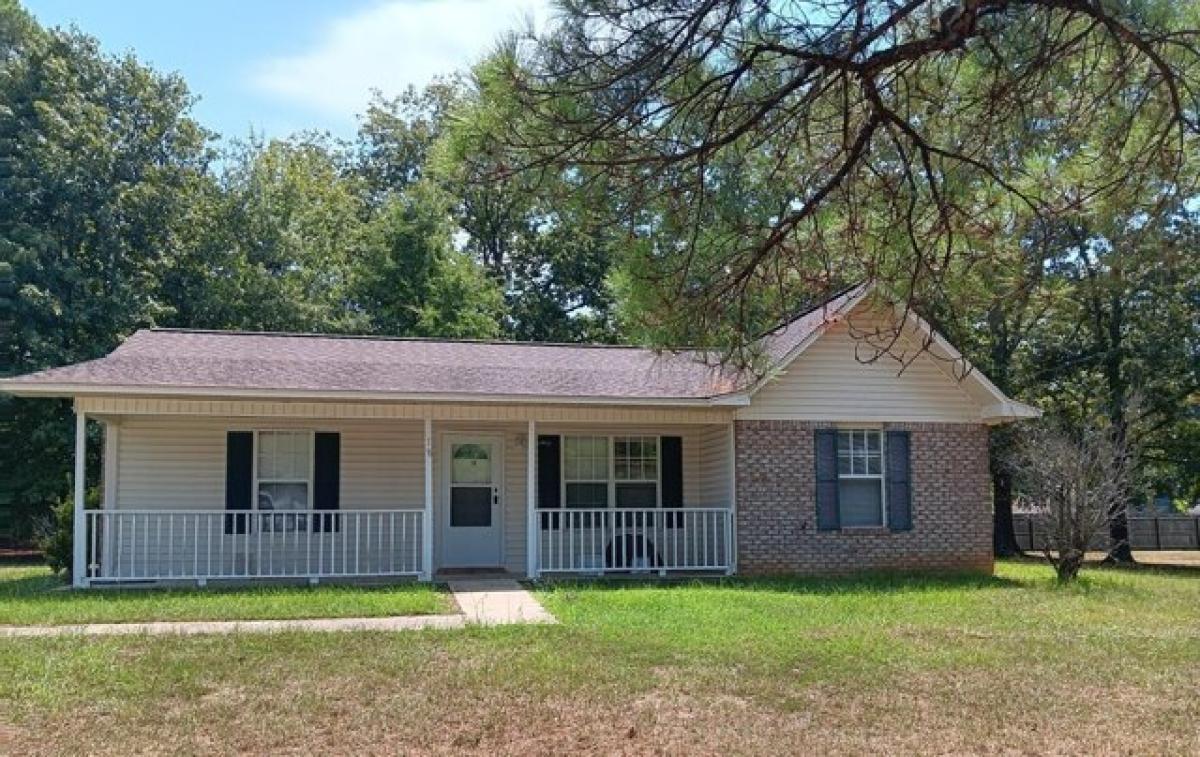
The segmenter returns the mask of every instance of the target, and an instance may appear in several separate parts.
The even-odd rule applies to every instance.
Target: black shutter
[[[227,433],[225,499],[225,507],[226,511],[250,511],[252,506],[253,470],[253,432],[232,431]],[[227,534],[245,534],[248,530],[250,516],[248,512],[238,514],[226,514],[223,531]]]
[[[537,436],[537,507],[545,509],[561,508],[561,437],[556,435]],[[550,518],[559,516],[550,514],[542,514],[541,525],[543,529],[550,527]]]
[[[838,486],[837,433],[836,429],[818,429],[815,433],[816,483],[816,509],[818,530],[836,530],[840,527]]]
[[[677,436],[663,436],[660,440],[662,464],[661,479],[662,490],[661,495],[662,507],[667,508],[684,508],[683,487],[682,438]],[[666,515],[666,526],[671,527],[682,527],[683,513]]]
[[[886,490],[889,528],[893,531],[905,531],[912,530],[910,468],[910,436],[908,431],[897,430],[886,432]]]
[[[314,443],[313,511],[335,511],[340,509],[340,433],[316,433]],[[340,530],[340,516],[314,512],[313,517],[314,523],[313,532],[336,532]]]

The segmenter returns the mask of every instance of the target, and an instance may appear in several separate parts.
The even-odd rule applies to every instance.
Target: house
[[[1038,414],[1003,394],[925,323],[861,286],[841,293],[763,338],[771,369],[760,378],[711,367],[692,352],[661,354],[641,348],[528,343],[449,341],[153,329],[138,332],[105,358],[3,380],[0,389],[22,397],[72,397],[76,413],[76,503],[82,503],[87,421],[103,424],[103,506],[95,510],[76,509],[74,572],[77,585],[135,581],[411,576],[423,579],[462,569],[502,570],[519,576],[711,573],[819,573],[896,568],[992,570],[988,427]],[[900,335],[893,352],[905,360],[862,361],[856,332],[880,326]]]

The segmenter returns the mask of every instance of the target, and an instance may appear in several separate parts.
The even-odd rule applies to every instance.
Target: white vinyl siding
[[[119,438],[120,457],[115,507],[119,509],[162,510],[224,509],[226,425],[218,419],[187,419],[138,418],[122,421]]]
[[[980,422],[982,409],[967,393],[963,386],[950,375],[951,365],[941,366],[929,353],[921,353],[906,367],[886,355],[871,363],[860,362],[859,357],[865,357],[862,346],[856,342],[845,322],[831,325],[828,331],[811,345],[783,372],[771,380],[752,397],[750,406],[738,409],[737,418],[747,420],[800,420],[846,422],[944,422],[959,423]],[[870,322],[855,320],[856,329],[868,328]],[[919,347],[909,344],[904,346],[913,355]]]
[[[504,514],[504,557],[507,569],[514,574],[524,574],[526,570],[527,510],[526,446],[527,436],[527,425],[509,426],[505,432],[505,490],[507,498]]]
[[[692,457],[695,461],[694,476],[698,492],[696,502],[703,507],[730,507],[732,478],[730,431],[729,424],[714,426],[707,426],[696,436]],[[685,438],[685,489],[689,470],[688,444]]]
[[[189,510],[224,509],[226,434],[232,430],[251,431],[258,427],[278,429],[286,426],[278,419],[259,422],[249,419],[136,417],[125,419],[120,426],[118,478],[115,506],[120,509]],[[289,429],[341,432],[340,500],[342,509],[390,509],[423,507],[422,429],[419,423],[338,422],[286,423]]]

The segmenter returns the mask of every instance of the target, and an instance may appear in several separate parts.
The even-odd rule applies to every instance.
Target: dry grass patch
[[[288,634],[249,637],[23,640],[0,647],[0,711],[31,754],[68,752],[556,754],[561,753],[1075,753],[1183,753],[1200,751],[1194,714],[1200,691],[1199,580],[1154,572],[1089,574],[1079,589],[1059,589],[1041,567],[1008,564],[997,579],[920,577],[663,586],[558,586],[541,593],[563,622],[554,627],[516,627],[394,634]]]

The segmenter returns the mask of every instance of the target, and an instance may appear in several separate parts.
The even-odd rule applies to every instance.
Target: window
[[[307,526],[307,516],[293,513],[306,513],[310,508],[313,449],[311,433],[306,431],[261,431],[256,434],[255,484],[256,508],[261,512],[271,512],[271,516],[260,516],[261,530],[270,532],[305,531]]]
[[[617,507],[636,508],[652,508],[658,506],[658,461],[659,441],[657,437],[615,437],[613,441],[614,459],[615,501]]]
[[[563,445],[563,463],[564,503],[567,508],[608,508],[609,457],[608,453],[609,437],[565,437]]]
[[[877,429],[839,430],[837,438],[838,472],[838,497],[840,524],[844,527],[885,525],[884,514],[883,433]]]
[[[482,444],[457,444],[452,446],[452,468],[450,510],[450,525],[454,527],[490,527],[492,523],[493,483],[491,446]]]
[[[567,508],[583,508],[606,509],[610,507],[637,508],[654,508],[659,506],[660,469],[659,464],[659,438],[655,436],[598,436],[594,437],[568,436],[563,438],[563,485],[564,503]]]

